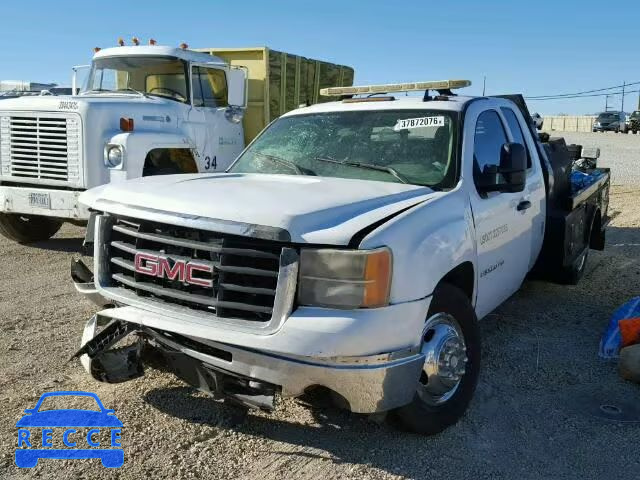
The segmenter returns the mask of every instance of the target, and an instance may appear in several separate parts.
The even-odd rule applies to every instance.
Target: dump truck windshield
[[[456,180],[456,164],[455,144],[457,118],[455,113],[430,110],[386,110],[380,111],[335,112],[292,116],[280,118],[261,134],[228,171],[239,173],[273,173],[297,175],[301,174],[407,183],[443,188],[452,187]]]
[[[184,103],[188,103],[189,94],[186,78],[187,67],[184,61],[170,57],[145,56],[112,57],[101,58],[94,60],[84,93],[90,93],[113,92],[151,95],[164,97]]]

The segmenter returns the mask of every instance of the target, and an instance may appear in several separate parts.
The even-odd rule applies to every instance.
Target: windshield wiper
[[[149,97],[148,94],[137,90],[130,87],[126,87],[126,88],[116,90],[117,92],[124,91],[130,91],[138,94],[143,97],[147,98]]]
[[[110,92],[113,90],[98,88],[96,89],[92,89],[81,92],[81,94],[95,93],[106,92]]]
[[[288,167],[293,169],[299,175],[306,175],[305,171],[299,166],[295,163],[289,160],[274,155],[266,154],[261,152],[257,152],[253,155],[257,155],[272,161],[272,162],[280,164]]]
[[[381,171],[385,172],[391,175],[397,179],[402,183],[409,184],[409,180],[398,172],[393,168],[389,166],[384,166],[366,163],[356,162],[345,160],[341,161],[326,157],[315,157],[314,160],[322,161],[336,164],[356,167],[366,169]]]

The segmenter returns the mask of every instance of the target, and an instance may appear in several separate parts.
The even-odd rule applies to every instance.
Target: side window
[[[499,166],[502,146],[508,141],[502,122],[497,112],[493,110],[487,110],[479,115],[476,125],[474,141],[474,177],[484,171],[486,167]]]
[[[194,106],[215,108],[228,106],[228,93],[226,75],[223,70],[210,68],[198,67],[194,67],[192,76],[193,78],[193,86]]]
[[[503,107],[501,108],[503,115],[504,115],[515,142],[520,144],[524,146],[526,151],[527,157],[527,169],[532,168],[532,162],[529,150],[527,145],[524,139],[524,136],[519,123],[515,114],[512,109],[507,108]]]

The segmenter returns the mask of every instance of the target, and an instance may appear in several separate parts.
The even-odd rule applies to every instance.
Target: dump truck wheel
[[[461,289],[443,282],[436,290],[425,323],[422,350],[425,355],[425,363],[412,402],[391,412],[391,418],[399,427],[417,433],[431,435],[438,433],[457,422],[464,414],[475,391],[480,370],[481,350],[480,332],[476,315],[469,299]]]
[[[0,214],[0,234],[9,239],[17,242],[23,244],[47,240],[53,236],[62,226],[62,221],[46,217],[12,214]]]

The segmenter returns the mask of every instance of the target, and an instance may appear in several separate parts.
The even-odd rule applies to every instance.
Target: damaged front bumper
[[[293,397],[303,394],[308,388],[318,386],[326,387],[340,396],[351,411],[361,413],[383,412],[406,404],[412,400],[425,358],[417,348],[402,350],[372,356],[330,357],[287,356],[170,332],[118,319],[118,308],[102,311],[87,322],[82,339],[83,347],[79,352],[83,366],[97,380],[111,382],[125,381],[143,374],[143,365],[148,357],[160,358],[177,376],[199,389],[219,398],[226,398],[247,406],[269,410],[273,408],[276,396]],[[137,335],[137,340],[125,347],[111,348],[118,342],[133,333]],[[101,325],[108,325],[106,335],[97,331]]]

